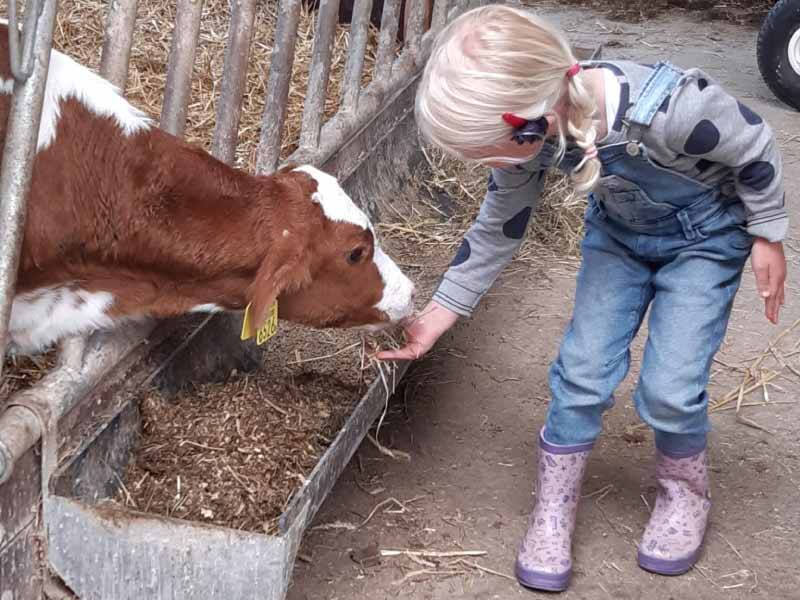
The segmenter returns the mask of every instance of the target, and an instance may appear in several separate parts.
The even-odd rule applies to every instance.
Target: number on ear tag
[[[277,333],[278,323],[278,305],[276,300],[270,307],[266,321],[262,327],[256,330],[256,344],[260,346],[266,342]],[[251,338],[253,334],[250,334],[252,314],[251,313],[251,306],[249,303],[244,312],[244,316],[242,330],[240,337],[243,341]]]

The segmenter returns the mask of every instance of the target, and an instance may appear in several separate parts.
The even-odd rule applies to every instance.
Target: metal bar
[[[53,420],[59,419],[67,413],[107,375],[145,341],[145,336],[152,331],[155,322],[149,321],[128,326],[119,330],[108,332],[99,332],[93,335],[85,352],[78,356],[68,350],[59,355],[59,365],[49,373],[33,387],[21,390],[9,397],[8,404],[32,404],[48,408]],[[0,485],[10,477],[16,461],[39,440],[42,434],[40,423],[32,411],[21,406],[11,406],[0,415]]]
[[[431,27],[430,31],[432,31],[434,35],[438,34],[444,27],[447,20],[449,4],[449,0],[435,0],[433,10]]]
[[[406,0],[405,29],[405,44],[415,61],[419,59],[421,40],[427,14],[427,0]]]
[[[109,5],[105,28],[100,69],[100,74],[116,86],[124,93],[127,81],[130,56],[137,11],[138,0],[112,0]]]
[[[301,4],[301,0],[282,0],[279,5],[279,12],[271,58],[266,100],[262,118],[262,128],[258,147],[256,172],[260,174],[271,173],[276,169],[280,157],[282,133],[287,110],[287,105]]]
[[[304,106],[300,139],[300,146],[304,148],[315,148],[319,143],[320,134],[324,115],[324,108],[327,90],[331,60],[331,55],[338,15],[339,0],[321,0],[318,13],[311,67],[309,71],[309,79]]]
[[[319,146],[312,148],[299,148],[287,158],[286,163],[300,163],[323,164],[344,144],[364,127],[368,126],[378,113],[381,106],[391,101],[390,99],[403,90],[420,75],[421,69],[410,60],[398,60],[393,69],[391,79],[383,85],[375,80],[361,93],[359,101],[359,110],[355,113],[339,112],[326,123],[322,129]],[[423,48],[430,51],[430,45]]]
[[[216,122],[211,151],[214,156],[230,165],[234,162],[237,143],[242,101],[246,89],[248,62],[254,21],[256,0],[233,0],[231,10],[232,10],[227,43],[221,90],[216,112]]]
[[[343,86],[340,106],[340,110],[347,111],[355,111],[357,107],[359,94],[361,87],[361,80],[369,29],[371,11],[373,0],[356,0],[351,21],[350,40],[350,45],[343,78]]]
[[[162,129],[181,138],[185,130],[187,107],[191,92],[191,82],[199,31],[203,0],[178,0],[177,11],[169,59],[164,101],[160,124]]]
[[[42,0],[31,0],[26,7],[25,25],[22,30],[23,38],[23,46],[21,51],[19,47],[20,39],[20,29],[17,16],[16,0],[11,0],[8,4],[8,42],[9,66],[15,80],[21,83],[25,81],[31,76],[34,66],[34,43],[37,36],[38,21],[43,9]]]
[[[392,65],[394,57],[396,53],[396,43],[399,24],[400,6],[402,0],[386,0],[383,5],[383,10],[377,55],[375,67],[375,75],[374,79],[382,85],[388,81],[392,73]]]
[[[5,356],[9,320],[14,297],[18,265],[25,228],[27,194],[30,186],[50,56],[58,0],[45,0],[41,13],[38,17],[38,34],[33,42],[34,66],[30,76],[23,84],[16,83],[9,113],[5,144],[0,172],[0,246],[0,357]],[[0,375],[2,375],[2,361],[0,361]]]

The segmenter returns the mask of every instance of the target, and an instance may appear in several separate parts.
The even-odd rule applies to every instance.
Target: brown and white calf
[[[12,350],[24,353],[38,352],[64,337],[114,325],[130,318],[176,316],[184,313],[242,309],[250,302],[258,324],[263,322],[273,301],[278,298],[280,318],[317,327],[380,327],[400,321],[412,311],[413,284],[381,249],[369,220],[342,189],[336,179],[310,166],[288,169],[271,176],[257,176],[229,167],[202,150],[160,130],[146,115],[126,101],[110,83],[61,53],[52,52],[17,282],[9,329]],[[4,145],[13,85],[8,64],[7,29],[0,25],[0,137]]]

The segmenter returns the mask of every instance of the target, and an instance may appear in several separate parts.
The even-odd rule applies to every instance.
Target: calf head
[[[257,324],[264,321],[270,305],[278,298],[280,318],[316,327],[362,327],[373,331],[394,324],[410,315],[413,309],[414,285],[380,247],[373,228],[366,214],[356,206],[334,177],[309,166],[302,166],[286,174],[299,192],[292,197],[287,211],[297,222],[285,222],[276,242],[262,263],[249,292]]]

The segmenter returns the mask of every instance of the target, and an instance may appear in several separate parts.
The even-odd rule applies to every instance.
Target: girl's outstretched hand
[[[458,319],[457,314],[432,300],[423,310],[410,318],[404,325],[406,337],[406,345],[400,349],[382,351],[377,354],[378,360],[412,360],[419,359],[431,349],[435,343]]]
[[[752,250],[751,261],[759,294],[765,301],[765,314],[768,320],[774,324],[778,323],[780,307],[784,304],[784,285],[787,271],[782,242],[770,242],[763,238],[755,238]]]

